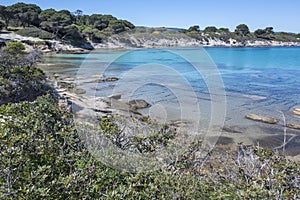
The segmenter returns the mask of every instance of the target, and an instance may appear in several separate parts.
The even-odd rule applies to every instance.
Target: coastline
[[[85,91],[80,90],[80,83],[77,88],[75,84],[76,80],[71,78],[52,74],[51,79],[51,84],[55,86],[55,90],[59,98],[59,107],[73,113],[77,122],[86,122],[91,124],[99,122],[99,119],[112,117],[116,117],[132,121],[132,116],[137,120],[149,120],[148,116],[141,114],[138,109],[132,109],[127,100],[121,99],[121,94],[108,96],[94,97],[85,95]],[[236,127],[224,126],[222,129],[222,133],[217,144],[221,148],[233,149],[240,143],[247,145],[255,145],[253,138],[261,140],[263,146],[267,146],[266,142],[269,137],[281,138],[283,134],[262,134],[253,132],[250,138],[244,136],[247,133],[239,132],[243,130]],[[169,124],[176,128],[180,128],[188,125],[184,122],[177,121]],[[296,162],[300,162],[300,154],[297,155],[288,153],[288,158]],[[279,129],[276,131],[280,132],[280,124],[270,125],[270,130]],[[264,127],[264,122],[258,120],[256,123],[258,127]],[[289,136],[295,135],[291,132]],[[88,79],[92,77],[84,77]],[[109,76],[105,79],[111,78]],[[83,81],[86,79],[79,79]],[[212,137],[215,134],[211,134]],[[102,76],[98,76],[102,78]]]
[[[57,40],[45,40],[38,38],[21,36],[13,32],[5,32],[7,33],[0,32],[0,40],[2,43],[8,41],[15,41],[22,42],[25,46],[27,51],[31,51],[35,49],[43,52],[44,53],[67,53],[78,54],[87,53],[93,50],[116,50],[139,49],[164,48],[184,48],[203,47],[208,48],[213,47],[236,48],[253,47],[253,48],[276,47],[300,47],[300,42],[288,41],[262,40],[253,40],[237,41],[231,38],[228,41],[224,41],[217,38],[208,37],[203,39],[196,39],[188,37],[184,37],[164,38],[137,38],[128,34],[126,40],[120,36],[113,36],[109,38],[105,42],[101,43],[87,43],[80,46],[75,46],[65,42]]]

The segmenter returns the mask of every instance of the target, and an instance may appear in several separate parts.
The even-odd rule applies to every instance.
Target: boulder
[[[296,129],[300,130],[300,125],[299,125],[292,123],[288,123],[287,122],[286,127],[294,129]]]
[[[247,119],[252,119],[250,120],[258,121],[271,124],[277,124],[278,122],[278,120],[273,118],[269,118],[267,117],[261,116],[254,114],[249,114],[245,116]]]
[[[149,106],[150,106],[150,104],[144,100],[140,99],[136,100],[131,100],[128,102],[128,106],[129,105],[131,109],[136,110],[146,108]]]
[[[110,108],[110,107],[109,103],[102,101],[98,102],[97,101],[97,106],[100,108],[105,109]]]
[[[117,100],[121,99],[121,94],[111,94],[113,95],[109,95],[108,98],[112,99],[116,99]]]
[[[292,112],[295,116],[296,115],[300,116],[300,108],[294,108]]]

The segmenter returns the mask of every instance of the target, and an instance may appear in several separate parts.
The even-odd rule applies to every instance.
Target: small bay
[[[137,99],[144,99],[153,106],[158,105],[160,109],[147,109],[141,110],[142,114],[157,116],[157,112],[163,110],[163,119],[168,120],[182,120],[182,112],[191,109],[189,117],[197,119],[199,113],[193,111],[193,107],[200,108],[200,125],[207,126],[211,117],[213,95],[210,87],[224,88],[226,100],[226,116],[224,120],[223,134],[234,138],[235,142],[246,142],[258,143],[273,148],[282,145],[284,134],[284,123],[288,122],[300,125],[300,118],[292,114],[293,108],[300,107],[300,48],[296,47],[239,48],[222,48],[214,47],[210,48],[161,49],[113,50],[100,50],[94,51],[89,54],[54,54],[46,56],[42,68],[48,73],[55,73],[64,77],[82,77],[76,82],[87,91],[86,96],[107,96],[115,92],[128,93],[128,98]],[[197,70],[186,57],[196,57],[200,61],[201,69],[205,71],[207,65],[217,67],[212,73],[216,73],[223,80],[223,85],[208,85],[205,77],[211,73]],[[285,148],[293,155],[300,153],[300,131],[292,129],[287,129],[287,138],[289,142]],[[244,117],[251,113],[280,120],[278,124],[274,125],[250,120]],[[108,77],[119,77],[120,81],[109,83],[91,83],[92,76],[102,74]],[[195,96],[186,96],[184,84],[188,84]]]

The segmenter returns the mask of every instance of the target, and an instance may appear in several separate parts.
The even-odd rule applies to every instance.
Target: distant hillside
[[[158,27],[159,28],[138,27],[126,20],[118,19],[111,15],[96,14],[86,15],[80,9],[73,12],[66,10],[57,11],[53,9],[49,9],[43,10],[38,6],[34,4],[17,3],[10,6],[0,6],[0,29],[5,29],[25,37],[17,40],[45,51],[63,51],[73,49],[73,47],[77,47],[90,50],[96,48],[147,48],[181,46],[235,46],[239,47],[248,46],[300,46],[300,34],[289,33],[285,32],[275,32],[273,27],[267,27],[251,31],[246,24],[238,24],[233,32],[226,28],[218,28],[214,26],[210,26],[200,29],[200,25],[193,25],[187,29]],[[0,39],[15,40],[16,36],[5,36],[0,33]],[[35,38],[34,43],[29,37],[39,38],[38,43]]]
[[[80,46],[85,43],[94,42],[100,43],[111,35],[120,33],[129,30],[136,28],[132,23],[126,20],[117,19],[117,18],[111,15],[104,15],[100,14],[86,15],[80,9],[73,12],[66,10],[57,11],[53,9],[49,9],[43,10],[38,6],[34,4],[17,3],[7,7],[0,5],[0,30],[4,28],[7,30],[14,31],[23,36],[37,37],[43,39],[57,39],[66,41],[76,46]]]

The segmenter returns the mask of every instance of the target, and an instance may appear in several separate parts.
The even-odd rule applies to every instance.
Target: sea
[[[86,54],[49,54],[44,57],[44,63],[41,67],[46,73],[55,74],[67,78],[75,78],[75,82],[79,88],[86,90],[85,97],[101,97],[116,94],[121,94],[123,99],[142,99],[148,102],[151,106],[141,110],[139,112],[161,122],[191,122],[202,129],[208,130],[215,127],[221,128],[223,138],[231,138],[227,141],[247,143],[253,143],[279,150],[283,148],[292,155],[300,154],[300,131],[284,127],[286,123],[300,124],[300,117],[292,114],[293,108],[300,108],[300,47],[233,48],[210,47],[202,48],[192,48],[141,49],[125,50],[96,50]],[[249,114],[254,114],[279,120],[278,124],[271,124],[250,120],[244,117]],[[113,82],[96,82],[100,77],[103,73],[103,78],[116,77],[120,80]]]

